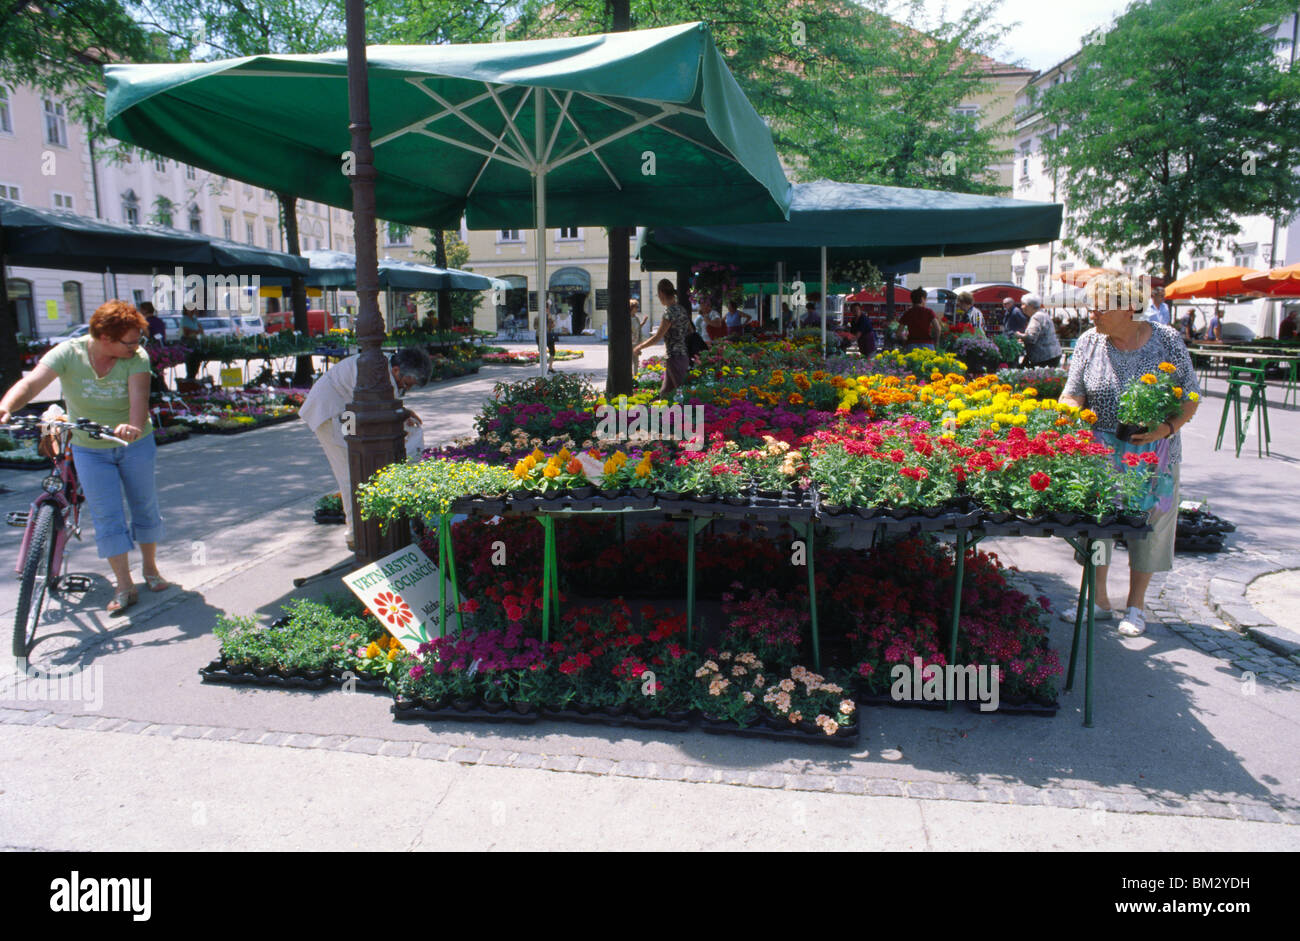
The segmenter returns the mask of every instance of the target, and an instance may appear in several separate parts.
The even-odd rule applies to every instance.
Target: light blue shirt
[[[1167,326],[1171,325],[1171,316],[1169,308],[1166,303],[1162,302],[1159,306],[1152,304],[1148,306],[1146,313],[1148,322],[1159,323]]]

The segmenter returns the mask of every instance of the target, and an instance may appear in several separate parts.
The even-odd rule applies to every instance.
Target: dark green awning
[[[502,282],[459,269],[446,269],[398,259],[384,258],[378,261],[379,288],[406,291],[466,290],[471,291],[489,290],[496,285],[504,291],[508,287]],[[355,288],[356,274],[356,259],[354,254],[329,250],[315,250],[302,253],[311,268],[305,280],[308,286],[321,287]],[[288,284],[288,278],[262,279],[270,284]]]
[[[0,224],[3,228],[3,250],[7,264],[33,267],[102,272],[108,270],[124,274],[171,274],[178,265],[187,273],[232,275],[307,272],[307,262],[300,257],[195,233],[151,225],[135,226],[86,217],[62,210],[46,210],[0,198]]]
[[[702,260],[729,262],[748,270],[785,261],[787,271],[797,268],[809,275],[820,272],[820,248],[825,245],[829,263],[867,259],[879,265],[921,257],[974,254],[1049,242],[1058,239],[1063,209],[1060,204],[875,185],[820,181],[795,185],[788,222],[695,226],[651,226],[641,234],[637,251],[644,270],[670,270]]]

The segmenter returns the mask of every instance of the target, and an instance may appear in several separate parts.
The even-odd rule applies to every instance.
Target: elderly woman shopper
[[[689,311],[677,302],[676,290],[671,280],[663,279],[658,284],[658,298],[665,309],[664,314],[655,333],[634,347],[633,354],[639,354],[643,349],[664,340],[666,348],[666,359],[664,375],[660,391],[662,397],[685,383],[689,367],[689,358],[687,348],[687,336],[693,332]]]
[[[1054,322],[1048,313],[1043,310],[1038,295],[1028,294],[1022,298],[1022,304],[1029,321],[1023,333],[1013,334],[1025,344],[1024,365],[1029,368],[1038,367],[1055,367],[1059,365],[1062,353]]]
[[[344,436],[353,430],[346,411],[354,399],[360,354],[354,354],[341,360],[316,381],[301,406],[299,416],[316,435],[324,451],[341,495],[346,525],[346,543],[349,549],[355,549],[352,524],[352,491],[347,441]],[[397,350],[389,359],[389,380],[395,395],[400,397],[416,386],[428,384],[432,370],[431,359],[424,350],[412,346]],[[404,409],[406,432],[406,446],[408,457],[416,457],[422,448],[423,436],[420,417],[408,409]]]
[[[1102,441],[1117,449],[1123,448],[1115,439],[1121,395],[1145,374],[1158,372],[1161,363],[1173,364],[1179,385],[1188,394],[1178,415],[1131,439],[1133,446],[1156,442],[1160,473],[1171,475],[1172,493],[1164,495],[1149,518],[1154,532],[1128,541],[1130,575],[1126,611],[1119,623],[1120,634],[1136,637],[1145,631],[1144,609],[1146,592],[1154,573],[1172,570],[1178,509],[1178,486],[1182,447],[1179,431],[1197,411],[1200,389],[1187,351],[1176,329],[1146,320],[1139,288],[1130,278],[1101,276],[1087,285],[1093,328],[1079,337],[1061,402],[1096,412],[1095,430]],[[1095,615],[1103,621],[1113,618],[1106,586],[1112,550],[1111,541],[1103,541],[1105,562],[1096,569]]]
[[[128,442],[125,447],[105,440],[94,440],[82,431],[73,432],[71,451],[93,523],[98,556],[108,560],[116,582],[114,597],[107,607],[109,614],[120,614],[139,600],[130,570],[129,551],[138,543],[142,557],[142,575],[150,591],[159,592],[173,586],[157,571],[156,548],[164,533],[155,484],[156,445],[149,417],[150,359],[142,346],[147,340],[148,321],[134,306],[123,300],[110,300],[93,312],[86,335],[58,344],[45,354],[35,368],[0,399],[0,422],[5,422],[57,378],[72,420],[85,419],[112,428],[115,436]],[[123,496],[131,517],[128,525]]]

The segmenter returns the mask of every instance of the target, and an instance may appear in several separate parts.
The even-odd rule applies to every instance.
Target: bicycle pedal
[[[28,524],[30,513],[29,511],[10,511],[6,516],[6,525],[22,528]]]
[[[83,575],[65,575],[59,580],[58,591],[65,592],[83,593],[92,589],[92,583],[90,577]]]

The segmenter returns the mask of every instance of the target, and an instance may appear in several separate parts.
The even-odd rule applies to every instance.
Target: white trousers
[[[352,533],[352,492],[347,444],[337,418],[332,418],[319,425],[315,433],[324,451],[342,498],[347,532]],[[408,460],[418,460],[424,447],[423,427],[411,424],[406,430],[406,451]]]

